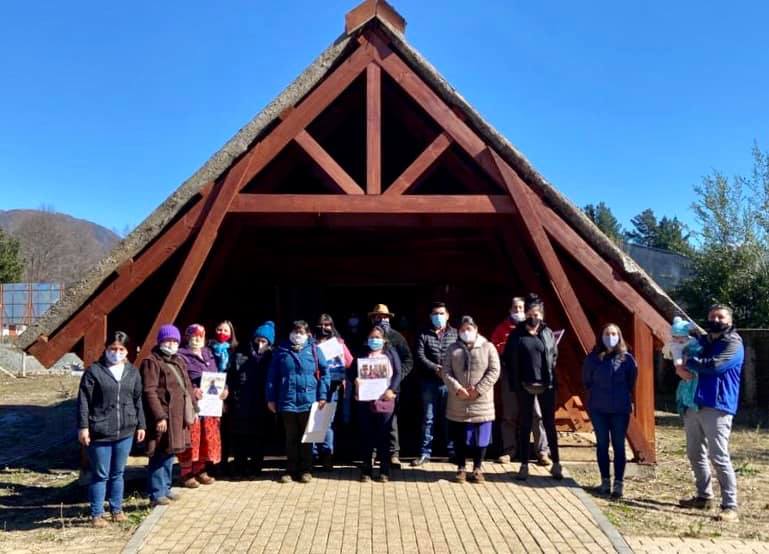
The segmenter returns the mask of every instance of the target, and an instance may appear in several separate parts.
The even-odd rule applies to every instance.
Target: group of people
[[[239,348],[232,323],[224,320],[215,329],[215,338],[207,343],[205,327],[193,323],[183,334],[172,324],[162,326],[150,355],[135,368],[127,358],[132,347],[127,334],[117,331],[108,337],[103,355],[82,376],[78,401],[79,441],[87,448],[92,470],[89,496],[93,526],[107,526],[103,506],[106,495],[113,521],[122,521],[123,471],[134,440],[147,443],[149,495],[152,505],[166,505],[179,497],[171,488],[174,457],[179,461],[182,486],[192,488],[214,483],[211,467],[234,458],[233,470],[241,474],[261,472],[267,438],[278,414],[285,434],[286,471],[278,481],[310,483],[314,457],[326,468],[332,467],[335,448],[334,417],[340,414],[346,423],[354,418],[357,423],[361,482],[373,480],[375,461],[379,461],[378,481],[388,482],[392,466],[400,467],[398,420],[401,383],[415,367],[422,398],[420,453],[410,464],[419,468],[430,461],[436,439],[441,439],[457,468],[455,481],[484,482],[482,464],[495,431],[501,442],[499,462],[520,461],[517,480],[528,479],[530,459],[549,467],[554,479],[562,479],[555,419],[559,335],[546,324],[544,303],[536,294],[514,299],[508,315],[486,340],[472,316],[462,316],[458,329],[451,326],[446,303],[433,303],[428,327],[418,336],[414,355],[403,336],[389,324],[394,315],[381,303],[369,313],[369,329],[345,343],[329,314],[322,314],[313,329],[305,320],[292,323],[287,339],[276,345],[274,322],[268,321],[255,328],[247,345]],[[738,393],[741,362],[734,350],[741,345],[726,307],[715,307],[708,316],[721,322],[700,339],[701,350],[679,361],[675,368],[686,384],[698,379],[684,412],[690,458],[697,477],[697,496],[681,505],[704,508],[713,502],[706,456],[709,448],[724,494],[723,513],[736,513],[736,487],[726,444]],[[601,478],[600,493],[622,497],[625,460],[624,442],[633,406],[633,391],[638,371],[617,324],[604,325],[583,365],[583,382],[589,394],[588,408],[595,431],[597,457]],[[197,416],[202,374],[209,371],[226,372],[226,386],[219,396],[224,403],[223,417]],[[382,374],[387,386],[377,399],[359,399],[361,380],[355,360],[364,359]],[[323,442],[314,444],[301,441],[314,403],[318,410],[337,408]],[[341,344],[341,354],[327,360],[323,343],[334,339]],[[614,451],[614,482],[611,478],[609,444]],[[731,376],[727,386],[720,383],[725,373]],[[472,459],[472,472],[467,473],[467,459]],[[535,449],[531,452],[530,437],[533,432]]]

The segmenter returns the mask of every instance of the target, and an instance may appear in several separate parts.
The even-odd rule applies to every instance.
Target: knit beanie
[[[252,337],[252,339],[259,338],[257,337],[265,338],[271,345],[274,344],[275,338],[275,325],[273,321],[266,321],[261,325],[254,330]]]
[[[157,343],[160,344],[165,341],[174,340],[172,341],[181,342],[181,337],[180,332],[177,327],[171,324],[168,324],[161,326],[157,336]]]

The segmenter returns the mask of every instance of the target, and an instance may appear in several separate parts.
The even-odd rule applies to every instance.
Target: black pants
[[[467,437],[466,428],[467,424],[462,422],[448,421],[449,435],[453,441],[455,455],[458,468],[464,470],[468,456],[472,457],[473,461],[473,469],[480,469],[486,452],[486,447],[471,447],[467,446]]]
[[[310,473],[312,465],[312,443],[302,443],[301,440],[308,421],[310,412],[306,412],[282,412],[281,414],[285,430],[287,465],[287,472],[293,476],[298,476],[304,473]]]
[[[522,389],[518,391],[519,411],[519,436],[518,440],[519,460],[522,464],[527,464],[529,460],[530,436],[532,425],[534,400],[535,396]],[[559,463],[559,456],[555,418],[555,390],[551,388],[542,393],[537,395],[542,413],[542,420],[549,445],[551,458],[554,463]]]
[[[264,446],[265,438],[262,434],[254,432],[245,433],[233,432],[230,436],[231,447],[233,451],[235,464],[241,468],[244,468],[249,460],[253,463],[253,468],[261,470],[263,466],[264,458]]]
[[[358,402],[358,416],[362,450],[362,472],[371,476],[372,468],[372,459],[375,448],[380,461],[380,469],[382,474],[389,475],[390,465],[390,435],[393,418],[393,413],[376,413],[371,411],[370,402]]]
[[[389,453],[396,456],[399,456],[400,450],[398,423],[398,417],[397,417],[399,406],[399,402],[396,397],[395,406],[395,410],[392,415],[391,422],[391,428],[389,432]]]

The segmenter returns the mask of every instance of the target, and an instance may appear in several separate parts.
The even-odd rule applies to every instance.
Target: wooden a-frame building
[[[269,317],[284,322],[333,309],[338,316],[385,301],[403,316],[401,327],[422,322],[433,298],[446,299],[454,315],[473,314],[486,334],[506,313],[512,295],[535,291],[545,299],[549,325],[566,329],[559,359],[559,422],[574,430],[590,428],[582,403],[581,363],[602,323],[618,322],[640,364],[636,407],[627,436],[639,462],[655,462],[653,352],[668,337],[670,318],[681,311],[669,297],[573,205],[542,177],[514,147],[485,121],[404,38],[405,20],[383,0],[367,0],[346,15],[345,31],[306,71],[207,162],[95,268],[68,290],[60,302],[20,338],[21,346],[49,367],[68,351],[78,352],[87,364],[99,356],[108,330],[122,329],[141,342],[141,355],[148,353],[159,325],[168,322],[213,324],[221,317],[247,327]]]

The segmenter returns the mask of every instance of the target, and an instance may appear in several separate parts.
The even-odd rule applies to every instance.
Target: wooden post
[[[372,63],[367,66],[366,122],[367,152],[367,173],[366,194],[381,194],[381,92],[381,68],[377,65]]]
[[[650,448],[644,449],[639,449],[637,444],[631,444],[640,463],[656,463],[655,432],[655,424],[654,409],[655,405],[654,388],[654,360],[653,339],[651,331],[637,313],[633,317],[632,343],[634,356],[638,365],[638,376],[634,393],[635,410],[632,415],[632,419]]]
[[[95,319],[84,335],[84,352],[83,363],[85,368],[88,368],[91,364],[99,359],[103,351],[107,335],[107,316],[103,314]]]

